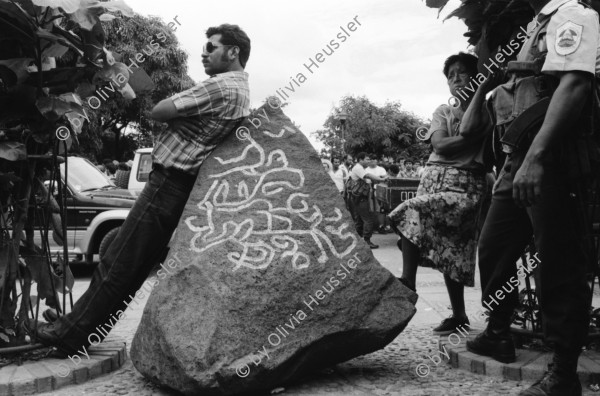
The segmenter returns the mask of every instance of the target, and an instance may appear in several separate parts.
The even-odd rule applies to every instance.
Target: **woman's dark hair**
[[[478,58],[471,54],[461,52],[447,58],[444,64],[443,72],[447,79],[448,77],[449,68],[455,63],[460,62],[467,70],[470,76],[475,76],[478,74],[478,70],[477,66],[478,62]]]
[[[361,152],[357,154],[355,158],[357,162],[362,160],[369,155],[365,152]]]
[[[249,58],[251,47],[251,43],[249,38],[245,32],[237,25],[225,24],[220,25],[220,26],[208,28],[206,34],[207,39],[216,34],[221,34],[220,42],[225,45],[238,46],[240,50],[239,55],[239,60],[242,67],[244,68]]]

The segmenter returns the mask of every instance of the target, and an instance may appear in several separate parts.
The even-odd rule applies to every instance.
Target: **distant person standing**
[[[332,164],[333,168],[332,169],[331,176],[339,192],[343,195],[345,184],[345,182],[349,176],[348,172],[343,166],[340,159],[337,156],[332,159]]]
[[[344,160],[342,166],[344,166],[346,170],[347,170],[349,174],[354,165],[354,161],[352,155],[348,154],[346,154],[344,158]]]
[[[398,166],[399,165],[393,164],[389,166],[388,171],[388,176],[391,178],[397,178],[400,171],[400,170]]]
[[[385,214],[381,213],[379,201],[376,198],[376,192],[379,187],[379,183],[372,183],[372,187],[371,193],[369,198],[370,204],[370,208],[374,215],[377,220],[377,222],[375,227],[378,233],[383,234],[389,233],[388,232],[385,227],[386,223]],[[366,170],[367,174],[372,174],[378,177],[383,178],[388,178],[387,170],[383,167],[379,165],[376,160],[371,160],[371,162]],[[391,228],[389,231],[391,232]]]
[[[406,160],[405,163],[405,174],[407,178],[415,178],[416,176],[416,170],[415,170],[413,162],[410,160]]]
[[[366,181],[385,181],[387,177],[381,177],[367,173],[365,168],[371,161],[369,156],[366,153],[362,152],[356,156],[357,164],[353,167],[350,176],[351,180],[349,187],[351,195],[352,207],[354,214],[355,223],[358,234],[365,240],[371,249],[377,249],[379,246],[371,242],[374,226],[376,220],[373,212],[370,207],[369,200],[369,196],[371,187]]]

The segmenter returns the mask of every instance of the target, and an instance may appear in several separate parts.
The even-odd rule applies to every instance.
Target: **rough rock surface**
[[[357,234],[343,201],[308,140],[279,109],[266,105],[259,109],[204,162],[172,242],[170,252],[157,279],[131,347],[131,358],[136,369],[154,382],[190,395],[231,395],[272,388],[298,378],[308,372],[383,348],[403,330],[415,313],[416,294],[407,289],[376,261],[367,245]]]

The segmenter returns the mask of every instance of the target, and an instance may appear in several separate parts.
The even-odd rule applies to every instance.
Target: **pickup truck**
[[[152,167],[151,148],[145,148],[136,151],[127,189],[118,188],[107,176],[86,159],[73,156],[67,158],[68,169],[67,192],[67,235],[65,241],[68,245],[68,253],[75,263],[93,264],[99,260],[99,256],[103,254],[114,238],[148,179]],[[62,253],[62,247],[50,240],[50,249],[52,253],[57,252]],[[64,164],[61,164],[61,175],[64,181]],[[36,244],[42,242],[36,237]]]

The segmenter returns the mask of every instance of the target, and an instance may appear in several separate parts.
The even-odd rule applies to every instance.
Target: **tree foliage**
[[[339,107],[334,108],[324,124],[324,128],[313,133],[325,146],[321,153],[326,156],[340,156],[345,152],[351,154],[355,154],[362,151],[373,154],[397,157],[402,156],[420,160],[429,150],[428,145],[418,142],[415,136],[415,131],[420,127],[425,126],[425,122],[412,113],[401,109],[401,104],[397,102],[388,102],[381,106],[377,106],[366,97],[345,96],[341,99]],[[345,113],[347,118],[343,126],[343,141],[342,138],[342,124],[339,119],[339,113]]]
[[[138,93],[136,98],[130,101],[114,94],[96,110],[89,109],[89,113],[94,113],[89,125],[89,132],[81,143],[81,151],[98,159],[108,157],[119,160],[131,156],[137,145],[145,147],[152,145],[152,133],[156,134],[164,130],[165,124],[154,121],[150,116],[153,106],[160,101],[194,85],[193,80],[189,77],[187,65],[188,55],[181,49],[176,36],[159,17],[144,17],[137,14],[130,18],[117,20],[103,25],[107,35],[107,45],[122,58],[124,64],[130,66],[134,73],[142,69],[150,78],[154,84],[153,90]],[[125,136],[130,139],[123,142],[123,133],[130,125],[138,131],[135,137],[136,143],[132,142],[133,135]],[[136,60],[136,54],[141,54],[142,62]],[[138,70],[132,62],[138,65]]]

